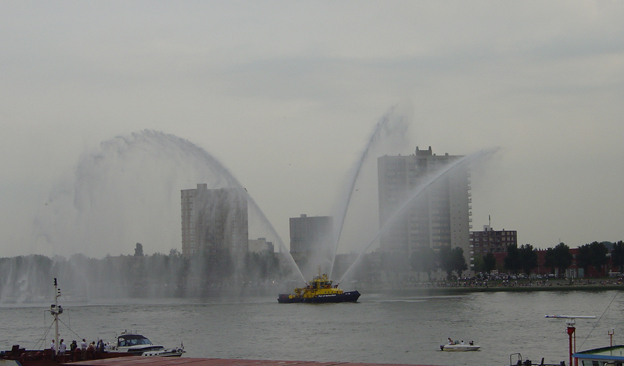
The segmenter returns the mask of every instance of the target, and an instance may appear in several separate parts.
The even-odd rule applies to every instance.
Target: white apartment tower
[[[432,179],[441,168],[463,157],[458,155],[435,155],[430,146],[428,150],[420,150],[416,147],[415,154],[407,156],[383,156],[378,158],[379,210],[380,227],[382,231],[380,238],[381,249],[387,252],[397,252],[409,256],[420,248],[427,247],[437,250],[442,246],[462,247],[469,268],[471,263],[470,244],[470,222],[471,208],[470,185],[468,168],[465,163],[460,163],[451,169],[414,198],[415,192]],[[403,207],[402,213],[396,214]]]
[[[236,190],[228,188],[214,189],[207,189],[207,184],[197,184],[197,189],[181,190],[182,248],[182,254],[188,257],[198,254],[203,254],[213,257],[226,254],[233,255],[242,255],[248,251],[248,215],[247,202],[245,196]]]

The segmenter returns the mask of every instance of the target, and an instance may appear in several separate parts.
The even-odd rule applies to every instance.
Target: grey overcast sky
[[[84,153],[98,150],[102,142],[147,129],[176,135],[214,154],[244,185],[287,244],[289,216],[327,215],[378,120],[393,107],[410,122],[406,137],[410,143],[385,150],[389,154],[408,154],[431,145],[434,153],[469,154],[485,148],[501,147],[492,159],[472,173],[473,229],[481,229],[491,216],[494,229],[518,230],[519,242],[545,248],[562,241],[572,247],[595,241],[624,239],[624,1],[558,1],[152,1],[60,2],[38,1],[5,1],[0,4],[0,173],[0,257],[33,253],[70,255],[77,250],[93,256],[131,254],[135,242],[143,242],[147,254],[179,247],[179,211],[175,213],[168,241],[141,237],[141,229],[120,238],[128,242],[101,247],[87,242],[67,246],[73,227],[68,224],[63,242],[46,242],[34,227],[40,212],[64,180],[70,179]],[[179,210],[179,189],[194,188],[197,182],[189,178],[186,186],[172,186],[174,207]],[[120,223],[126,231],[141,214]],[[377,201],[375,190],[368,200]],[[67,216],[61,209],[55,216]]]

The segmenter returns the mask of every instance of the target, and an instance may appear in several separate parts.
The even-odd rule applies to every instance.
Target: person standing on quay
[[[85,358],[87,347],[86,339],[83,339],[81,343],[80,342],[81,356],[82,360],[86,359]]]

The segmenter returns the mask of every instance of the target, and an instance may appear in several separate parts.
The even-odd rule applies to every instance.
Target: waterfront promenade
[[[528,291],[594,291],[617,290],[624,290],[624,282],[619,279],[606,278],[604,279],[576,279],[572,280],[564,279],[532,280],[525,279],[515,280],[481,281],[442,281],[424,282],[413,284],[403,284],[383,287],[375,285],[370,286],[365,284],[359,286],[365,293],[367,290],[376,292],[385,290],[430,293],[450,293],[473,292]]]

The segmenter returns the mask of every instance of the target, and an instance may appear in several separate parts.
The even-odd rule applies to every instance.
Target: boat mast
[[[58,287],[57,278],[54,278],[54,290],[55,288],[54,294],[55,298],[54,299],[55,303],[51,305],[51,313],[54,317],[55,331],[54,339],[55,343],[55,347],[54,354],[58,354],[59,346],[59,332],[58,319],[58,315],[62,313],[63,311],[62,307],[58,305],[58,299],[61,295],[61,291]]]

